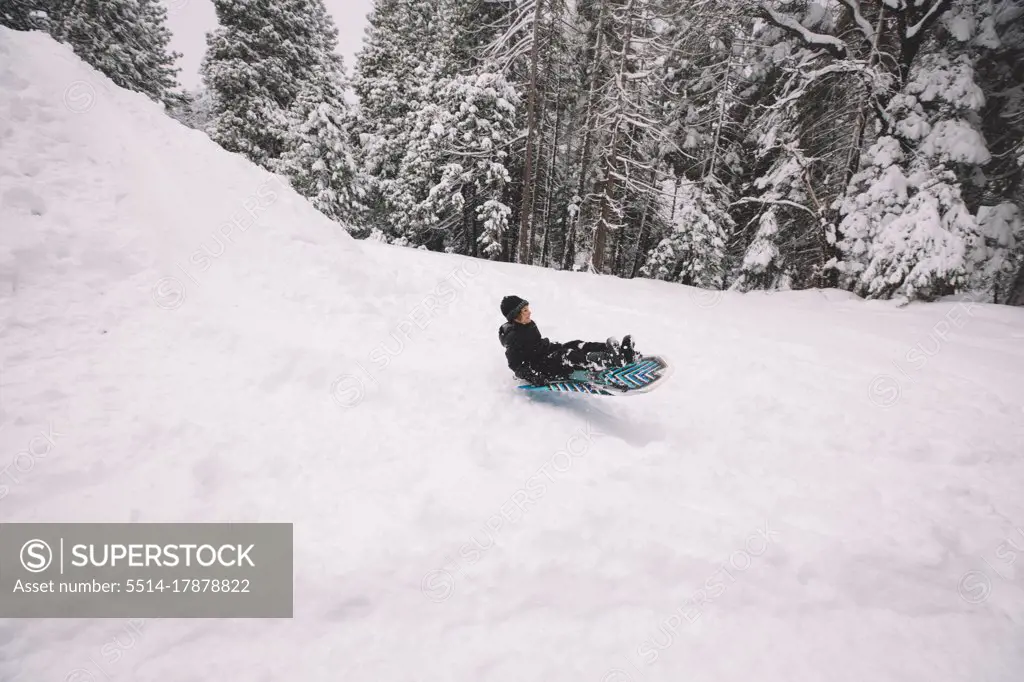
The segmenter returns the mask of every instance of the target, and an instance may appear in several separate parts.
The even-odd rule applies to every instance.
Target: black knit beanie
[[[523,308],[527,306],[529,302],[517,296],[512,295],[503,297],[500,307],[502,314],[507,320],[511,321],[519,315]]]

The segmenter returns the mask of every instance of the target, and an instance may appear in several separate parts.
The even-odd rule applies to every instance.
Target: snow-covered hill
[[[780,682],[1019,682],[1024,666],[1024,310],[954,301],[898,308],[831,291],[739,295],[501,264],[353,241],[275,178],[168,118],[142,95],[121,91],[48,37],[0,30],[0,521],[283,521],[295,523],[295,617],[290,620],[4,620],[0,626],[0,679],[5,682],[350,680]],[[509,292],[527,297],[543,333],[557,340],[634,334],[641,351],[664,353],[677,370],[664,388],[637,397],[538,399],[516,391],[497,340],[498,302]],[[46,450],[21,455],[40,432],[51,438]]]

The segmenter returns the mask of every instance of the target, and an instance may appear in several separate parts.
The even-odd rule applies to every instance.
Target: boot
[[[610,366],[621,366],[627,363],[623,362],[622,350],[619,341],[614,337],[609,337],[606,342],[608,348],[607,359]]]
[[[630,334],[623,337],[621,345],[621,355],[626,365],[634,362],[638,359],[638,355],[635,350],[631,336]]]

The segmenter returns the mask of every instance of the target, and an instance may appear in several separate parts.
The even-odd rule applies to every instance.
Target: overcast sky
[[[199,83],[198,69],[205,52],[205,34],[217,26],[212,0],[162,0],[168,10],[168,25],[173,34],[171,49],[183,54],[176,64],[182,69],[178,79],[186,89],[194,89]],[[355,53],[360,49],[367,15],[372,10],[373,0],[325,0],[325,4],[333,16],[339,31],[339,51],[344,58],[346,72],[351,77],[355,61]]]

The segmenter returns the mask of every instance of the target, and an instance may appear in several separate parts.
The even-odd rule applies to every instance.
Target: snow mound
[[[77,59],[72,52],[41,33],[21,33],[5,30],[0,47],[0,211],[5,229],[0,253],[14,253],[18,258],[0,258],[0,281],[6,281],[8,295],[18,287],[33,288],[68,280],[72,272],[121,291],[147,292],[161,308],[177,308],[191,296],[215,298],[217,281],[237,274],[237,264],[265,271],[265,264],[307,261],[307,254],[319,252],[319,263],[348,262],[359,250],[344,230],[312,209],[284,180],[222,150],[203,134],[180,125],[142,94],[124,91]]]
[[[1024,545],[1024,311],[961,300],[899,306],[825,291],[747,295],[478,261],[353,240],[274,177],[173,121],[144,96],[120,90],[47,36],[0,30],[0,521],[282,521],[295,523],[295,617],[290,620],[44,620],[0,622],[0,679],[14,682],[368,680],[802,682],[877,680],[887,682],[1020,681],[1024,604],[1019,553]],[[633,398],[536,397],[516,390],[497,341],[499,299],[513,292],[529,300],[542,333],[557,341],[633,334],[639,350],[673,359],[675,374],[661,389]]]

